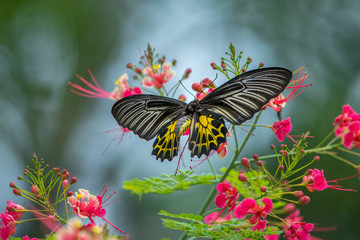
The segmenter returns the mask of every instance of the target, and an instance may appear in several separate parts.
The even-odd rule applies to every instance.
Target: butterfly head
[[[186,108],[187,112],[192,113],[196,111],[199,107],[200,105],[199,106],[199,101],[200,100],[196,99],[194,100],[188,104]]]

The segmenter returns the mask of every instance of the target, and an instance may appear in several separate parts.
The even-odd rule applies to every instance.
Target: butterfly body
[[[233,124],[238,125],[249,119],[265,105],[272,98],[277,97],[285,88],[293,75],[289,70],[282,68],[264,68],[246,72],[226,82],[207,95],[201,100],[196,99],[187,104],[179,100],[160,96],[143,94],[139,95],[133,95],[122,99],[115,103],[112,109],[112,114],[121,127],[130,129],[141,138],[149,140],[157,136],[154,143],[152,154],[163,161],[167,158],[170,162],[178,153],[179,149],[180,137],[190,128],[188,147],[191,153],[191,157],[204,155],[208,156],[211,151],[215,151],[219,148],[220,144],[226,142],[227,130],[224,119]]]

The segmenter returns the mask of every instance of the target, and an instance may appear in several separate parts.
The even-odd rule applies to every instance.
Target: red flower
[[[256,224],[253,228],[254,232],[256,230],[264,230],[266,226],[267,221],[265,220],[262,221],[261,218],[266,218],[267,214],[270,213],[273,208],[273,204],[270,198],[263,198],[262,201],[265,205],[266,206],[261,206],[257,204],[255,200],[250,198],[246,198],[239,204],[235,207],[234,212],[234,216],[239,219],[242,219],[246,217],[246,215],[253,215],[249,220],[251,225],[252,224]]]
[[[13,216],[9,214],[5,214],[1,212],[0,215],[1,220],[0,235],[0,239],[5,240],[9,238],[9,236],[15,234],[15,231],[16,221],[13,217]]]
[[[220,145],[217,151],[217,152],[219,156],[219,159],[224,159],[227,154],[227,144],[226,142],[221,144]]]
[[[22,240],[40,240],[37,238],[31,238],[26,235],[26,236],[23,237]]]
[[[303,177],[303,183],[308,183],[310,180],[314,182],[305,186],[310,192],[314,192],[315,190],[320,191],[322,191],[328,188],[334,189],[337,190],[351,191],[355,191],[356,190],[348,189],[343,189],[342,186],[337,185],[337,184],[337,181],[342,180],[349,178],[355,177],[357,176],[351,176],[346,178],[333,180],[327,181],[326,180],[324,176],[323,170],[313,169],[311,174],[308,175]],[[335,182],[336,184],[336,185],[329,185],[330,182]]]
[[[217,185],[216,189],[219,193],[215,198],[215,205],[220,208],[222,208],[222,209],[217,216],[218,218],[226,208],[229,207],[228,213],[229,212],[235,208],[237,199],[239,198],[239,195],[237,190],[236,187],[231,187],[231,185],[225,182],[222,182]],[[215,217],[214,221],[217,219]]]
[[[172,64],[170,63],[163,63],[162,66],[163,71],[159,71],[160,65],[155,65],[151,67],[150,66],[146,66],[143,71],[144,74],[148,75],[143,78],[142,82],[144,86],[149,87],[153,86],[158,89],[162,88],[164,83],[168,82],[174,75],[175,73],[171,68]]]
[[[338,136],[344,136],[344,135],[347,131],[349,127],[352,123],[360,121],[360,114],[358,114],[353,110],[349,104],[345,105],[344,104],[342,114],[335,118],[333,125],[335,126],[335,135]]]
[[[8,204],[6,207],[5,214],[8,214],[12,216],[15,220],[19,220],[22,216],[23,214],[25,209],[20,205],[16,204],[12,201],[7,201],[7,205]]]
[[[227,214],[223,217],[219,217],[219,213],[216,211],[207,215],[203,218],[205,224],[210,225],[213,223],[220,223],[222,222],[231,220],[233,216],[232,215],[231,213]]]
[[[285,136],[289,137],[291,139],[295,142],[291,136],[287,134],[291,132],[292,126],[291,121],[290,123],[290,118],[287,118],[287,119],[280,121],[274,122],[272,128],[273,132],[277,135],[276,136],[281,143],[283,141]]]
[[[287,89],[291,89],[289,95],[285,97],[284,97],[282,93],[281,93],[276,97],[272,99],[268,102],[268,106],[272,108],[277,112],[281,111],[283,107],[285,107],[286,103],[294,99],[299,95],[305,90],[305,88],[310,86],[310,80],[307,84],[303,85],[304,80],[308,78],[307,73],[300,70],[304,67],[300,67],[300,68],[296,70],[297,72],[294,80],[290,81],[289,85],[291,85],[285,88]],[[302,90],[299,92],[300,88]]]
[[[84,218],[88,217],[91,223],[95,224],[93,217],[99,217],[101,218],[119,231],[125,234],[126,233],[115,226],[106,219],[104,217],[107,211],[103,208],[110,204],[102,205],[107,202],[116,192],[115,191],[103,202],[103,198],[108,189],[106,185],[104,187],[98,196],[91,195],[88,190],[83,189],[79,189],[74,195],[68,198],[68,202],[73,209],[75,214],[79,216],[80,218]],[[118,199],[114,200],[115,201]]]
[[[132,95],[138,94],[142,94],[141,89],[137,87],[133,88],[130,88],[127,82],[128,78],[127,74],[123,74],[115,83],[115,85],[116,85],[114,89],[111,93],[104,90],[101,87],[96,80],[92,74],[90,70],[89,69],[89,73],[94,83],[94,84],[89,83],[88,81],[81,77],[77,75],[77,77],[90,89],[87,89],[79,85],[69,82],[69,84],[74,88],[70,90],[72,92],[85,97],[96,98],[108,98],[114,100],[118,100],[125,97]]]
[[[351,150],[352,146],[353,146],[356,148],[360,148],[360,121],[355,121],[357,122],[353,122],[348,128],[348,131],[344,136],[343,142],[344,146]]]
[[[296,222],[292,224],[291,224],[289,228],[286,230],[285,237],[286,237],[290,240],[310,240],[310,231],[312,231],[314,227],[314,225],[310,223],[300,222]]]

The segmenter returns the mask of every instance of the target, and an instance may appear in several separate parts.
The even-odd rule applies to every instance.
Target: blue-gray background
[[[160,163],[151,154],[152,142],[146,142],[131,134],[124,139],[118,151],[114,143],[103,153],[115,135],[101,133],[117,126],[110,113],[113,102],[101,99],[97,100],[84,98],[70,93],[69,81],[76,82],[75,73],[89,79],[87,68],[91,70],[104,89],[112,90],[114,81],[124,72],[130,73],[125,67],[125,63],[138,61],[141,50],[150,42],[160,54],[178,60],[176,79],[180,78],[185,68],[191,67],[193,71],[188,86],[206,77],[214,78],[215,74],[209,64],[224,55],[231,40],[238,50],[244,50],[244,56],[251,56],[254,62],[249,69],[256,68],[259,62],[264,62],[266,66],[282,66],[293,70],[306,63],[308,73],[314,75],[313,85],[287,107],[283,114],[292,117],[295,135],[309,130],[319,140],[332,129],[333,118],[340,113],[343,104],[350,103],[355,110],[360,111],[360,26],[360,1],[170,1],[17,1],[13,0],[0,3],[0,166],[0,211],[4,210],[8,199],[27,206],[22,198],[13,195],[7,184],[21,174],[25,165],[29,164],[34,152],[53,166],[69,169],[71,176],[78,176],[78,182],[73,190],[79,187],[88,189],[96,195],[104,184],[117,191],[120,200],[109,206],[107,218],[136,239],[159,239],[163,237],[176,238],[181,233],[162,228],[160,218],[157,214],[161,209],[176,213],[183,211],[195,213],[205,198],[209,187],[194,187],[189,191],[160,196],[148,195],[139,200],[121,188],[123,180],[173,173],[177,161]],[[325,239],[359,239],[359,193],[327,191],[310,194],[312,203],[301,208],[306,221],[315,223],[320,227],[338,226],[338,230],[333,232],[319,232],[314,234]],[[250,156],[254,153],[270,154],[269,145],[278,142],[269,130],[263,130],[253,137],[243,156]],[[317,167],[326,169],[327,179],[334,179],[356,174],[355,170],[329,157],[323,157]],[[41,237],[40,231],[29,222],[18,226],[16,235],[21,236],[26,233],[33,237]],[[275,120],[275,114],[268,112],[261,121],[268,124]],[[358,179],[342,183],[349,188],[359,189]],[[217,160],[216,167],[225,166],[228,160]],[[210,171],[206,163],[196,171],[203,172]],[[360,158],[352,158],[352,162],[359,163]],[[187,168],[192,164],[186,162]]]

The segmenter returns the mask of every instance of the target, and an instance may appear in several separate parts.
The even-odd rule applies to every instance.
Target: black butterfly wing
[[[204,153],[207,157],[213,149],[215,152],[219,147],[220,144],[226,142],[226,135],[228,130],[225,125],[224,119],[218,114],[203,110],[194,112],[190,128],[189,142],[188,146],[191,153],[191,157],[197,156],[199,159]]]
[[[160,131],[154,142],[153,147],[152,155],[155,155],[157,159],[160,158],[162,162],[167,158],[170,162],[178,154],[180,138],[183,133],[187,130],[190,125],[192,121],[191,115],[184,115],[184,116],[173,120],[164,126]]]
[[[249,119],[265,105],[271,99],[279,95],[283,91],[290,81],[292,77],[292,72],[284,68],[271,67],[273,68],[266,68],[258,69],[246,72],[232,79],[220,86],[203,98],[200,102],[201,108],[214,112],[224,117],[228,121],[233,124],[238,125]]]
[[[186,103],[179,100],[160,96],[144,94],[139,94],[126,97],[121,99],[114,104],[111,112],[119,125],[132,131],[141,138],[149,140],[155,137],[163,126],[164,126],[173,119],[183,113]]]

